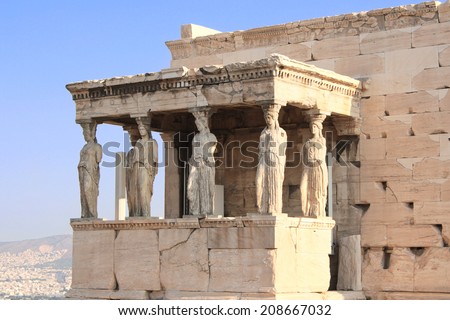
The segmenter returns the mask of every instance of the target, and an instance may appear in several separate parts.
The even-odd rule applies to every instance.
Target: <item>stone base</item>
[[[74,237],[72,289],[67,296],[71,298],[129,299],[251,299],[294,299],[310,297],[321,298],[328,289],[330,280],[329,261],[331,230],[334,226],[333,219],[292,218],[284,216],[258,216],[251,217],[188,219],[135,219],[124,221],[72,221]]]
[[[66,299],[97,299],[120,300],[145,300],[149,299],[156,300],[366,300],[365,294],[361,291],[329,291],[322,293],[285,293],[279,294],[257,293],[220,292],[200,292],[178,291],[170,291],[164,292],[160,291],[152,292],[143,291],[109,290],[81,289],[71,289],[66,295]]]
[[[367,297],[367,299],[374,300],[450,300],[450,293],[444,293],[422,292],[374,292],[368,291],[364,293]]]

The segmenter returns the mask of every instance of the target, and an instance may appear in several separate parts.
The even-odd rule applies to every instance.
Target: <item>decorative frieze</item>
[[[176,219],[164,219],[152,218],[132,219],[124,221],[89,220],[83,221],[83,219],[75,219],[71,221],[71,225],[74,231],[111,230],[147,230],[170,229],[180,229],[219,228],[252,227],[272,227],[279,226],[283,227],[322,230],[329,230],[333,228],[335,224],[334,220],[326,217],[321,219],[309,218],[288,217],[286,214],[275,216],[264,216],[256,214],[254,215],[239,217],[226,217],[218,218],[214,217],[200,218],[194,218],[188,217]]]

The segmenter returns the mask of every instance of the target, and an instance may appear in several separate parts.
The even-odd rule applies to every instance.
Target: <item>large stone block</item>
[[[74,231],[73,240],[73,260],[72,289],[116,289],[117,286],[114,274],[114,248],[115,230],[97,230],[95,231]]]
[[[208,228],[208,248],[211,249],[272,249],[276,248],[275,239],[275,228],[240,228]]]
[[[359,142],[360,150],[360,159],[363,160],[376,160],[385,159],[386,157],[386,139],[380,138],[382,139],[366,139],[362,138]]]
[[[414,114],[418,113],[431,112],[435,112],[439,111],[439,107],[438,103],[439,99],[438,92],[434,91],[432,95],[427,91],[418,91],[420,92],[405,93],[395,94],[386,96],[386,112],[390,115]]]
[[[360,201],[363,203],[371,203],[369,204],[376,203],[385,202],[386,200],[386,191],[382,182],[368,181],[370,182],[361,182],[360,185]]]
[[[352,77],[358,77],[376,74],[385,73],[384,56],[377,54],[373,54],[371,55],[365,55],[357,56],[346,58],[337,59],[335,63],[335,72],[346,75]]]
[[[159,231],[161,256],[160,257],[161,264],[160,269],[162,289],[197,291],[207,291],[208,287],[209,277],[207,238],[207,229],[161,229]]]
[[[440,201],[440,191],[441,187],[439,184],[426,181],[387,181],[386,198],[386,202],[400,202],[409,203],[419,201]]]
[[[422,202],[418,202],[414,204],[414,224],[450,224],[450,201],[437,201],[433,202],[427,201]]]
[[[375,300],[450,300],[450,293],[439,293],[417,292],[381,292],[365,291],[364,293],[368,299]]]
[[[339,260],[338,275],[337,290],[349,290],[358,291],[362,290],[361,277],[362,262],[361,243],[361,235],[352,235],[354,236],[344,237],[339,240]]]
[[[364,291],[414,291],[414,268],[415,256],[408,248],[394,248],[391,253],[385,252],[381,249],[370,249],[366,250],[363,257],[362,272],[362,285]]]
[[[360,192],[360,187],[359,183],[351,182],[346,183],[344,182],[340,182],[335,184],[336,186],[336,195],[334,199],[335,199],[336,203],[347,202],[353,203],[358,202],[359,202],[360,197],[359,190]]]
[[[331,39],[326,39],[312,43],[312,55],[314,60],[318,60],[343,57],[356,56],[360,54],[359,43],[359,36],[351,36],[349,37],[343,37]]]
[[[67,292],[65,297],[71,299],[93,299],[116,300],[147,300],[150,298],[148,292],[144,290],[109,290],[87,289],[72,289]]]
[[[450,46],[446,48],[439,52],[439,65],[443,67],[448,66],[450,66]]]
[[[403,49],[407,49],[411,48],[411,28],[405,28],[407,29],[395,30],[384,31],[369,33],[365,33],[360,35],[360,42],[361,54],[365,54],[381,52],[386,52]]]
[[[274,292],[275,282],[274,270],[276,255],[276,250],[268,249],[211,249],[209,254],[210,262],[210,272],[209,291],[244,292]],[[183,276],[187,277],[188,273]]]
[[[408,92],[412,91],[411,82],[411,76],[410,72],[394,73],[396,71],[392,71],[384,74],[375,74],[370,76],[367,86],[367,90],[362,92],[362,97],[365,98],[371,96],[375,96]],[[389,61],[385,58],[385,66],[387,63]]]
[[[361,116],[364,118],[369,118],[381,116],[385,116],[385,104],[386,96],[382,95],[380,96],[370,96],[361,100],[360,102]]]
[[[175,60],[171,60],[170,67],[173,68],[178,67],[197,68],[207,65],[222,65],[224,64],[223,55],[221,54],[217,54],[213,55],[203,56],[184,58]]]
[[[158,242],[158,231],[154,230],[119,230],[114,245],[114,268],[119,290],[160,290],[160,258]]]
[[[412,36],[412,46],[415,47],[436,46],[444,44],[450,44],[450,22],[443,22],[443,23],[424,25],[413,31]]]
[[[421,114],[417,114],[412,117],[412,129],[415,135],[428,134],[450,133],[450,112],[446,111],[444,112],[438,112]]]
[[[447,247],[449,246],[450,242],[450,224],[443,224],[442,227],[442,237],[444,242],[444,246]]]
[[[412,80],[412,90],[426,90],[441,89],[450,87],[450,67],[438,67],[436,68],[432,68],[424,70],[415,76]]]
[[[353,205],[349,205],[347,202],[342,204],[336,205],[333,206],[333,218],[336,222],[336,234],[338,242],[340,238],[352,235],[356,235],[361,233],[361,218],[363,214],[363,209],[358,206]]]
[[[413,218],[413,210],[408,204],[404,203],[372,203],[367,211],[362,218],[362,224],[406,224],[406,225],[410,224]]]
[[[396,76],[406,74],[411,78],[420,73],[426,69],[439,67],[438,58],[439,49],[436,47],[426,47],[424,48],[414,48],[389,52],[385,53],[385,58],[386,74]]]
[[[443,3],[440,4],[438,8],[439,20],[441,23],[450,21],[450,4],[447,0],[447,2]]]
[[[448,179],[442,183],[441,186],[441,191],[440,196],[441,194],[441,200],[444,201],[450,201],[450,179]]]
[[[297,290],[300,292],[324,292],[328,290],[330,282],[329,259],[328,255],[313,253],[299,253],[296,255],[297,273]],[[291,280],[295,282],[295,279]]]
[[[414,180],[435,179],[445,179],[450,178],[450,160],[441,160],[434,158],[426,158],[421,161],[413,164],[413,176]]]
[[[387,245],[390,247],[443,247],[443,242],[439,228],[429,225],[412,225],[396,226],[392,225],[387,227]]]
[[[276,247],[281,247],[281,243],[285,246],[289,246],[295,244],[295,248],[296,252],[301,253],[318,253],[322,254],[327,255],[331,253],[331,242],[332,231],[328,229],[301,228],[296,230],[297,232],[296,234],[292,234],[289,230],[284,231],[282,235],[280,234],[277,238],[280,244]]]
[[[435,141],[431,139],[427,136],[410,136],[408,137],[388,137],[386,140],[386,158],[389,159],[405,158],[422,157],[431,157],[440,155],[440,141]]]
[[[292,59],[299,61],[307,61],[311,60],[311,47],[304,44],[296,43],[298,44],[292,44],[280,46],[273,47],[266,50],[268,56],[273,53],[276,53],[281,54],[287,56]]]
[[[222,54],[223,64],[225,65],[233,63],[258,60],[266,58],[268,55],[265,47],[260,47],[258,48],[250,48],[248,49],[231,52],[227,52]]]
[[[406,115],[401,117],[403,118],[398,118],[398,116],[386,116],[382,117],[373,115],[362,119],[362,123],[361,132],[368,137],[372,139],[377,138],[395,137],[406,136],[410,136],[411,130],[411,119],[412,115]]]
[[[387,226],[379,224],[380,225],[362,223],[361,228],[361,246],[366,248],[379,247],[385,247],[387,244]]]
[[[308,61],[308,65],[309,64],[316,66],[316,67],[332,71],[336,70],[335,69],[335,59],[324,59],[322,60],[318,60]]]
[[[369,160],[361,161],[361,165],[360,172],[362,182],[378,182],[394,180],[410,180],[412,176],[412,170],[406,168],[394,159],[388,159],[386,160]]]
[[[297,234],[298,230],[295,228],[277,228],[277,232],[276,236],[277,240],[277,244],[276,257],[274,269],[275,285],[276,292],[295,292],[299,291],[298,283],[297,281],[299,273],[308,271],[307,269],[300,266],[294,261],[297,254],[298,244],[298,238]],[[315,247],[319,250],[320,244]],[[308,245],[306,242],[301,245]]]
[[[450,159],[450,134],[439,134],[441,135],[436,135],[432,137],[438,139],[439,137],[440,147],[440,158],[443,159]]]
[[[414,290],[425,292],[443,292],[450,293],[450,248],[446,247],[447,248],[426,248],[422,254],[416,257],[416,261],[414,271]]]

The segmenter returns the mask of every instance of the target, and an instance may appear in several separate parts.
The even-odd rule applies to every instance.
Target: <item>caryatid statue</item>
[[[304,145],[302,149],[302,172],[300,184],[301,202],[301,213],[305,216],[324,217],[327,198],[328,178],[328,174],[326,162],[326,141],[322,134],[323,124],[326,115],[311,115],[310,126],[312,137]]]
[[[189,161],[190,167],[187,189],[187,195],[189,202],[189,211],[191,215],[212,215],[214,211],[215,181],[215,162],[214,153],[216,148],[217,142],[215,135],[211,133],[208,125],[209,117],[209,109],[197,110],[192,112],[195,118],[195,123],[199,132],[194,137],[192,143],[192,155]]]
[[[102,146],[96,142],[96,128],[97,124],[93,121],[89,122],[81,123],[84,138],[86,142],[80,153],[80,160],[78,166],[80,188],[81,210],[81,218],[98,218],[97,207],[97,201],[99,193],[99,178],[100,180],[99,164],[102,158]]]
[[[158,170],[158,152],[156,140],[152,138],[149,118],[137,118],[136,121],[140,137],[136,143],[131,154],[126,155],[130,167],[127,171],[127,182],[128,190],[127,194],[129,203],[129,217],[150,217],[150,205],[153,192],[153,183]]]
[[[137,170],[133,170],[133,159],[135,151],[135,147],[137,142],[140,138],[139,131],[137,127],[129,127],[125,128],[128,132],[131,145],[130,149],[127,153],[125,158],[126,186],[126,191],[129,216],[133,217],[136,211],[135,207],[136,203],[137,188],[137,178],[136,176]]]
[[[259,162],[257,167],[256,180],[256,190],[258,213],[266,215],[274,215],[282,213],[282,193],[286,160],[285,150],[286,152],[287,136],[285,130],[280,127],[278,120],[280,105],[273,104],[263,106],[264,116],[266,126],[260,135],[259,150]]]

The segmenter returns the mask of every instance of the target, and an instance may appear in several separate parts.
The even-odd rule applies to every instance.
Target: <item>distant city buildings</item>
[[[4,252],[0,253],[0,299],[62,299],[69,288],[71,283],[71,258],[65,258],[66,250],[61,250],[44,252],[27,250],[20,253],[14,253]]]

